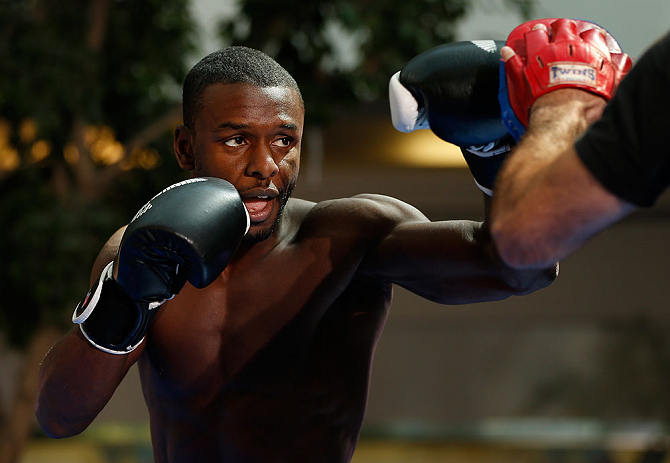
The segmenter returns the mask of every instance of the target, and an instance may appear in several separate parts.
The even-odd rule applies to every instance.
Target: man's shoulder
[[[323,225],[336,229],[342,229],[357,232],[351,227],[356,227],[360,230],[365,229],[380,230],[403,222],[428,220],[423,214],[411,205],[392,197],[378,194],[360,194],[351,197],[332,199],[316,202],[312,202],[299,199],[291,199],[293,215],[297,217],[301,227],[310,227]]]
[[[127,225],[117,230],[108,240],[103,246],[95,260],[91,272],[90,279],[91,285],[98,280],[101,273],[108,263],[115,259],[118,252],[123,235],[127,226]]]

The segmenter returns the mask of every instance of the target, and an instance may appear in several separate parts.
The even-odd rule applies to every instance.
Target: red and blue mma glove
[[[632,62],[611,34],[594,23],[580,20],[549,18],[529,21],[515,28],[510,34],[506,43],[517,54],[506,62],[500,62],[500,86],[498,95],[503,123],[517,142],[523,134],[528,123],[531,106],[542,95],[561,88],[573,88],[585,90],[601,96],[609,101],[612,97],[621,80],[632,67]],[[544,24],[548,29],[532,29],[538,24]]]

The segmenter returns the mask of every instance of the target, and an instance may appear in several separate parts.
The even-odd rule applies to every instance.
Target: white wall
[[[612,33],[619,41],[626,52],[632,57],[636,57],[654,40],[670,28],[670,0],[536,0],[536,12],[533,18],[564,17],[588,20],[597,23]],[[458,40],[484,39],[488,38],[502,40],[520,23],[520,19],[508,11],[503,0],[471,0],[474,5],[472,13],[459,25]],[[192,7],[193,14],[200,24],[201,48],[202,55],[214,51],[221,46],[215,35],[216,23],[221,16],[234,14],[238,9],[236,0],[193,0]]]
[[[670,28],[670,1],[664,0],[536,0],[536,11],[533,18],[566,17],[591,21],[600,25],[609,31],[620,43],[622,47],[631,57],[635,58],[657,38]],[[503,0],[473,0],[475,6],[473,12],[459,26],[459,40],[485,39],[487,38],[503,40],[517,24],[521,21],[505,9]]]

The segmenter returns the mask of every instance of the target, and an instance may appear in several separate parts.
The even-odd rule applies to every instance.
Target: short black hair
[[[304,104],[300,90],[295,80],[290,73],[269,56],[261,51],[241,46],[231,46],[209,54],[192,67],[184,80],[182,97],[184,125],[193,129],[197,112],[202,108],[202,95],[207,87],[216,83],[228,84],[241,83],[249,83],[259,87],[281,87],[293,89],[298,93],[302,106]]]

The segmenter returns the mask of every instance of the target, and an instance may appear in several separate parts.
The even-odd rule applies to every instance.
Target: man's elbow
[[[87,427],[89,423],[79,423],[79,424],[69,420],[59,419],[52,413],[45,413],[43,405],[42,407],[38,401],[35,408],[35,416],[40,427],[47,436],[54,439],[60,439],[77,435],[84,431]]]
[[[559,272],[559,263],[555,263],[545,267],[537,269],[536,268],[523,270],[517,269],[512,270],[514,277],[510,279],[514,281],[512,286],[516,295],[526,295],[549,286],[557,279]]]
[[[560,258],[550,247],[538,245],[538,237],[528,230],[509,222],[493,221],[491,225],[491,235],[498,254],[503,263],[511,268],[521,270],[536,269],[540,269],[552,267]]]
[[[526,248],[526,244],[516,236],[503,236],[499,238],[494,238],[494,242],[500,258],[505,265],[513,269],[522,270],[535,268],[544,266]]]

